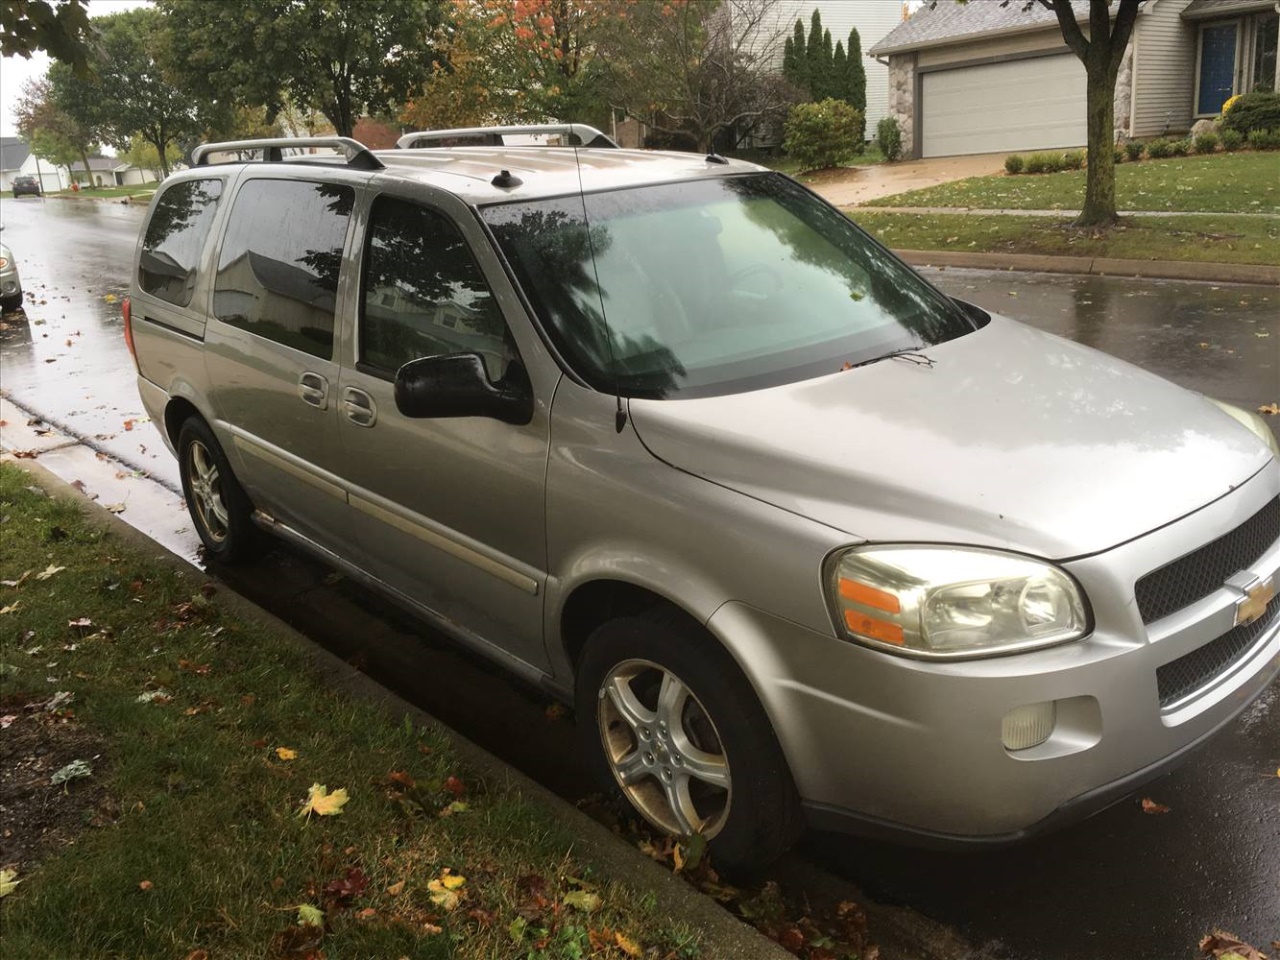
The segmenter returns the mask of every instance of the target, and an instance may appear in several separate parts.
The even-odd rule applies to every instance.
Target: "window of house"
[[[214,297],[214,315],[221,321],[324,359],[332,356],[336,296],[347,229],[354,198],[353,188],[334,184],[257,178],[244,184],[236,197],[220,255]]]
[[[157,201],[146,231],[139,263],[139,284],[143,291],[179,306],[189,306],[196,282],[199,261],[209,234],[223,186],[220,179],[185,180],[166,188]]]
[[[1280,35],[1280,14],[1267,15],[1256,19],[1255,36],[1250,89],[1257,91],[1273,91],[1275,87],[1277,68],[1277,48]]]
[[[450,220],[431,209],[383,195],[373,205],[365,260],[359,341],[361,363],[390,375],[408,361],[426,356],[476,352],[484,359],[489,378],[500,381],[515,353],[502,314],[464,238]]]

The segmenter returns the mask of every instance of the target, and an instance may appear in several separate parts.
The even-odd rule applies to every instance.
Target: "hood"
[[[631,421],[652,454],[680,469],[848,533],[858,540],[947,542],[991,546],[1059,560],[1094,553],[1149,532],[1223,496],[1264,467],[1272,454],[1253,434],[1204,398],[1113,357],[998,316],[981,330],[922,351],[936,362],[932,368],[893,358],[832,375],[759,391],[703,399],[630,401]]]

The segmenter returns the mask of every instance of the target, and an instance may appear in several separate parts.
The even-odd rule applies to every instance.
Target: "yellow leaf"
[[[386,888],[386,893],[389,895],[394,897],[399,895],[403,892],[406,882],[407,881],[402,880]]]
[[[457,907],[461,899],[461,895],[454,890],[447,889],[440,879],[432,879],[427,885],[431,902],[447,911],[452,911]]]
[[[12,604],[0,608],[0,615],[6,615],[15,611],[21,606],[21,599]]]
[[[37,574],[36,575],[36,579],[40,581],[46,580],[67,568],[64,566],[57,566],[50,564],[45,570]]]
[[[115,295],[111,294],[107,294],[104,298],[104,302],[111,304],[116,303],[119,298]]]
[[[0,871],[0,899],[12,893],[18,884],[23,881],[17,879],[17,871],[13,869],[4,869]]]
[[[586,913],[592,913],[600,907],[601,899],[598,895],[585,890],[577,890],[569,893],[564,897],[564,903]]]
[[[295,750],[285,747],[278,747],[275,752],[278,758],[283,761],[291,761],[297,758],[298,754]]]
[[[341,788],[329,793],[327,786],[316,783],[310,787],[308,796],[298,816],[308,816],[313,813],[320,816],[328,816],[340,814],[343,806],[347,803],[349,798],[345,788]]]
[[[446,874],[441,877],[441,882],[445,889],[452,890],[456,890],[460,888],[465,884],[466,880],[465,876],[454,874]]]
[[[615,933],[615,941],[617,945],[628,957],[639,958],[643,955],[643,949],[638,943],[620,932]]]
[[[322,910],[310,904],[302,904],[297,907],[298,926],[323,926],[324,914]]]

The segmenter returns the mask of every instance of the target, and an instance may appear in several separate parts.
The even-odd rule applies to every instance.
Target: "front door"
[[[1230,23],[1204,26],[1201,31],[1200,73],[1197,88],[1196,115],[1211,115],[1220,113],[1222,106],[1234,93],[1238,24]]]
[[[410,420],[397,412],[393,387],[395,373],[402,364],[425,355],[479,353],[492,380],[498,383],[521,358],[516,336],[533,337],[532,329],[510,330],[494,293],[454,217],[439,208],[384,194],[372,201],[363,253],[355,342],[344,346],[344,361],[336,398],[345,477],[349,481],[351,514],[373,573],[392,587],[535,669],[547,666],[541,630],[545,561],[544,481],[548,451],[548,423],[543,402],[528,425],[513,425],[482,417]]]

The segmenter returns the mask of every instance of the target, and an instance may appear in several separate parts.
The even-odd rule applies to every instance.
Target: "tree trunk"
[[[1105,64],[1087,63],[1087,174],[1085,199],[1081,214],[1075,223],[1079,226],[1109,226],[1117,221],[1115,185],[1114,138],[1114,90],[1115,82]]]
[[[92,184],[92,179],[90,169],[89,162],[85,145],[81,144],[78,148],[83,165],[87,184]],[[74,170],[71,174],[72,183],[75,181]]]

